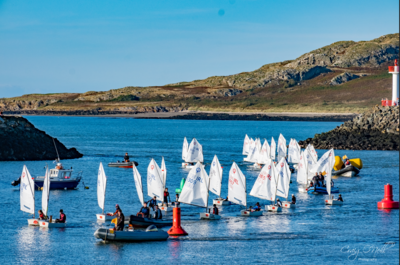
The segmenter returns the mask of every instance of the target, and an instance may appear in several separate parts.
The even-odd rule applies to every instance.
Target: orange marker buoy
[[[181,210],[179,207],[175,207],[174,209],[173,207],[173,226],[168,230],[168,234],[171,236],[185,236],[189,234],[181,227]]]
[[[393,194],[392,185],[388,184],[384,186],[384,199],[381,201],[377,203],[378,209],[399,209],[399,202],[393,201]]]

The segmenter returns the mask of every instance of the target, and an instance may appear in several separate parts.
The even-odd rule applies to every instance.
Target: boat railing
[[[77,179],[81,179],[82,177],[83,171],[79,171],[78,173],[77,171]]]

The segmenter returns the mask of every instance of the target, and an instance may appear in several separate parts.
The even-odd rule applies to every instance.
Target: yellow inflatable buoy
[[[363,164],[361,159],[359,158],[355,158],[353,159],[349,159],[350,163],[355,167],[361,170],[363,168]]]
[[[333,167],[335,171],[337,171],[343,168],[344,164],[341,158],[339,157],[341,156],[335,156],[335,162],[334,167]]]

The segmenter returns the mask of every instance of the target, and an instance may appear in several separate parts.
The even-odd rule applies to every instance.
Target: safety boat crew
[[[363,166],[362,161],[360,158],[350,159],[345,155],[344,157],[343,155],[343,161],[339,156],[335,156],[335,162],[334,169],[331,173],[336,176],[353,177],[358,175]]]

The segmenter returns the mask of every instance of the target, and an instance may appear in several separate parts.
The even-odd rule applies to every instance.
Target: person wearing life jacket
[[[154,197],[147,202],[148,206],[154,210],[154,208],[157,204],[157,200],[155,195]]]
[[[252,208],[254,211],[260,211],[261,209],[259,202],[255,203],[257,204]]]
[[[322,187],[326,186],[325,185],[324,180],[325,179],[323,174],[321,173],[323,172],[319,172],[319,176],[317,177],[319,177],[319,181],[320,181]]]
[[[338,198],[338,202],[339,201],[343,202],[343,198],[342,198],[341,194],[339,194]]]
[[[119,206],[118,204],[115,205],[116,211],[112,214],[110,215],[112,216],[116,216],[118,212],[118,210],[121,210],[122,211]]]
[[[145,202],[138,213],[137,212],[137,216],[141,216],[143,218],[149,218],[150,213],[150,209],[147,207],[147,203]]]
[[[124,225],[125,219],[124,214],[123,214],[121,209],[118,209],[117,212],[117,222],[115,227],[117,231],[123,231],[124,229]]]
[[[179,198],[179,194],[176,194],[176,197],[175,202],[172,202],[172,205],[176,206],[174,207],[179,207],[180,205]]]
[[[277,203],[275,204],[279,207],[282,207],[282,203],[281,203],[280,199],[277,199]]]
[[[162,219],[162,213],[157,204],[155,207],[155,210],[154,219]]]
[[[292,194],[292,199],[291,204],[296,204],[296,200],[297,200],[294,194]]]
[[[130,162],[128,153],[125,153],[124,160],[124,162]]]
[[[40,210],[38,211],[39,215],[39,220],[46,220],[47,219],[43,212],[41,211],[43,210]]]
[[[170,197],[168,190],[168,188],[165,188],[163,196],[164,197],[163,200],[163,204],[164,206],[168,206],[168,198],[169,200],[170,201],[171,201],[169,195]]]
[[[60,218],[55,220],[56,223],[65,223],[66,221],[66,215],[64,214],[62,209],[60,209]]]
[[[317,172],[316,171],[315,175],[312,180],[313,180],[315,187],[319,187],[320,186],[319,181],[319,177]]]
[[[345,167],[351,166],[350,160],[347,158],[346,158],[344,163],[345,165]]]
[[[217,204],[213,204],[213,214],[215,215],[219,215],[219,210],[217,206],[215,205]]]

